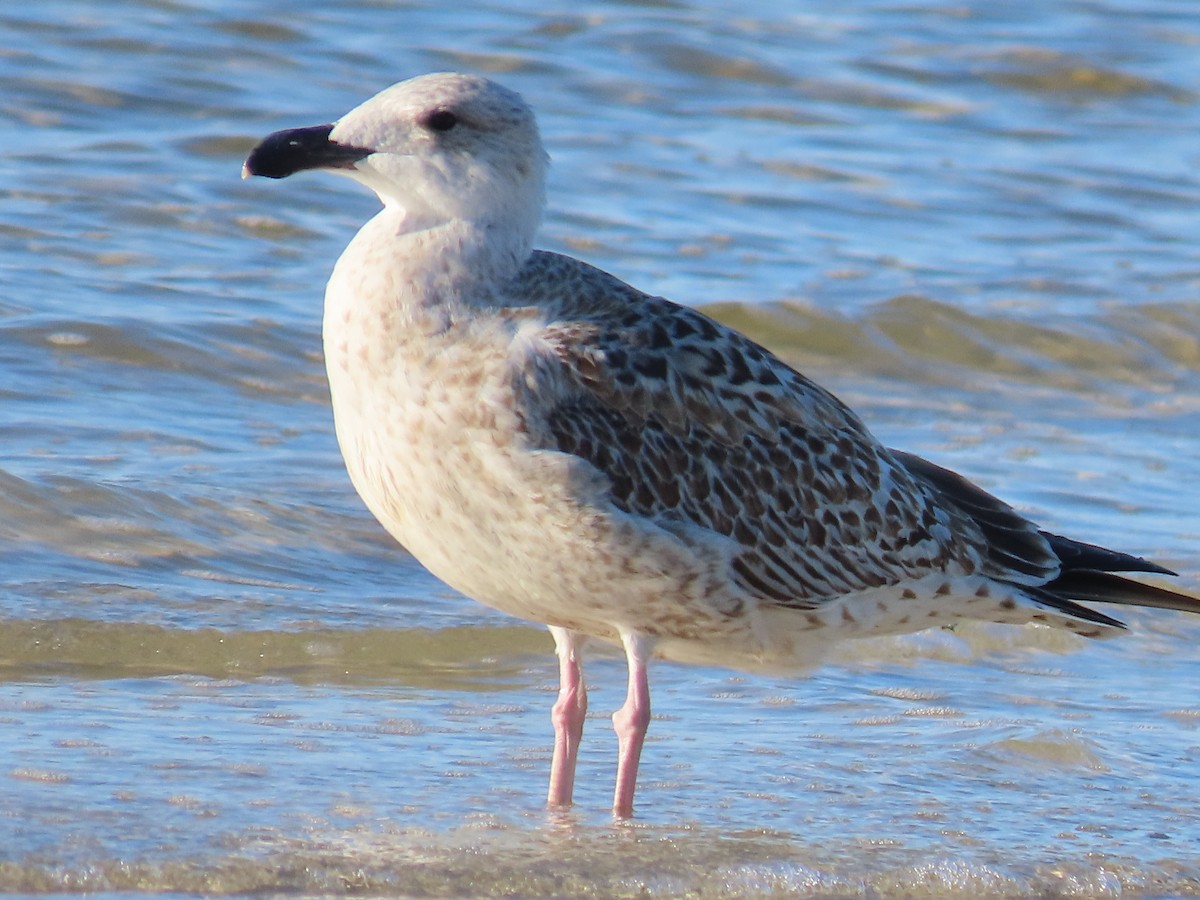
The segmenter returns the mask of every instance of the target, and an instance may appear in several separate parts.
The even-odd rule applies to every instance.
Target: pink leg
[[[616,818],[632,818],[638,767],[644,739],[650,720],[650,702],[647,666],[653,647],[653,639],[643,635],[622,632],[622,641],[626,652],[628,668],[628,689],[626,702],[612,717],[619,744],[618,766],[613,809]]]
[[[579,635],[562,627],[548,626],[555,642],[560,665],[560,685],[558,697],[552,709],[555,739],[547,803],[550,808],[563,808],[571,806],[577,758],[587,706],[587,694],[578,653]]]

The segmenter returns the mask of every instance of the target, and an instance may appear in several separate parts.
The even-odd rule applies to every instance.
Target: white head
[[[304,169],[321,168],[348,175],[373,190],[386,206],[404,210],[404,232],[414,232],[457,221],[506,231],[531,248],[543,206],[546,159],[533,113],[517,93],[482,77],[444,73],[417,77],[385,89],[332,124],[282,131],[268,136],[250,153],[242,174],[281,178]]]

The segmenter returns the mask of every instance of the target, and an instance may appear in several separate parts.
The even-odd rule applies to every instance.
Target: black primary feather
[[[1173,571],[1143,558],[1040,530],[1011,507],[959,475],[910,453],[891,451],[911,473],[935,489],[941,498],[969,516],[988,537],[990,563],[1008,568],[1011,577],[1005,579],[1039,602],[1083,620],[1121,628],[1124,623],[1075,602],[1084,601],[1169,609],[1200,614],[1200,599],[1114,574],[1122,571],[1174,576]],[[1048,579],[1041,585],[1026,585],[1024,578],[1042,572]]]

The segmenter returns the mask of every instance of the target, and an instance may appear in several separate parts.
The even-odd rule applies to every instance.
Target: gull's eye
[[[425,117],[423,124],[432,131],[445,132],[454,128],[458,123],[458,116],[450,110],[440,109],[432,112]]]

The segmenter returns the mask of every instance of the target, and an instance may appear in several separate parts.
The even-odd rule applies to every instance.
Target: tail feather
[[[1091,570],[1068,570],[1040,590],[1059,598],[1134,606],[1151,607],[1200,614],[1200,599],[1177,592],[1136,581],[1106,572]]]
[[[892,450],[895,457],[908,472],[935,492],[941,499],[969,517],[979,529],[987,549],[986,573],[1015,587],[1034,602],[1080,621],[1113,628],[1124,628],[1122,622],[1082,605],[1078,601],[1161,608],[1200,614],[1198,598],[1112,574],[1130,572],[1173,576],[1177,573],[1143,558],[1068,538],[1039,529],[1011,507],[957,474],[912,454]]]
[[[1040,601],[1090,621],[1101,621],[1094,616],[1109,620],[1100,624],[1124,624],[1080,605],[1078,601],[1158,608],[1200,614],[1200,599],[1174,591],[1138,581],[1112,573],[1127,572],[1175,575],[1171,570],[1139,557],[1042,531],[1043,535],[1061,562],[1060,575],[1031,593]],[[1092,616],[1080,616],[1080,610],[1087,610]]]
[[[1126,628],[1125,623],[1074,601],[1071,597],[1052,590],[1052,584],[1042,588],[1019,586],[1023,593],[1044,607],[1058,611],[1079,620],[1109,627],[1122,629]]]

